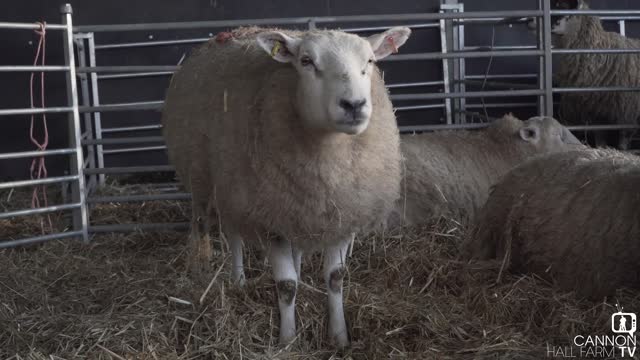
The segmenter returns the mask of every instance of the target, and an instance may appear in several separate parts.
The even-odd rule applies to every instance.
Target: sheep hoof
[[[349,347],[350,343],[348,336],[346,332],[342,332],[338,334],[337,334],[332,337],[333,343],[337,349],[343,349]]]
[[[232,274],[232,283],[241,288],[243,288],[246,284],[246,278],[243,272],[239,274]]]

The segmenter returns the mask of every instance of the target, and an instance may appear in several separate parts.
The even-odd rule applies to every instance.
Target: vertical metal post
[[[446,29],[446,33],[448,45],[448,51],[458,52],[464,50],[464,26],[460,25],[463,20],[458,20],[456,25],[453,20],[445,21]],[[451,83],[454,92],[464,92],[466,88],[462,74],[463,68],[462,63],[463,59],[458,58],[451,61],[452,68],[452,79]],[[463,111],[466,106],[466,102],[464,98],[452,99],[452,112],[453,122],[457,124],[461,124],[464,117]],[[445,12],[452,12],[459,13],[463,11],[464,5],[458,3],[458,0],[444,0],[444,4],[439,8]]]
[[[466,58],[458,58],[459,66],[459,78],[460,82],[459,93],[466,93]],[[457,46],[460,51],[463,51],[465,48],[465,29],[464,20],[462,19],[458,27]],[[460,123],[466,123],[466,97],[459,98],[459,105]],[[465,12],[464,4],[458,4],[458,12]]]
[[[443,67],[443,71],[444,93],[448,95],[451,91],[450,84],[450,80],[449,59],[443,59],[442,62]],[[440,21],[441,49],[441,52],[444,54],[448,53],[448,45],[446,29],[446,20],[442,19]],[[443,99],[445,103],[446,119],[446,124],[452,124],[452,103],[450,98]],[[443,13],[444,12],[441,8],[440,12]]]
[[[87,37],[86,34],[78,34],[74,36],[78,57],[78,65],[81,67],[87,67],[85,42]],[[79,76],[80,80],[83,105],[87,106],[91,104],[89,89],[88,77],[86,73],[81,73]],[[92,113],[86,113],[83,115],[84,119],[84,131],[88,134],[87,139],[92,141],[93,137]],[[86,164],[89,168],[94,169],[96,166],[95,149],[95,145],[87,145],[87,154],[88,160]],[[90,175],[87,190],[88,195],[97,186],[97,175]]]
[[[542,18],[536,18],[536,24],[537,46],[538,50],[543,50],[544,44]],[[544,57],[537,57],[538,61],[539,67],[537,75],[538,85],[540,90],[544,90]],[[540,95],[538,98],[538,114],[541,115],[545,112],[544,99],[544,95]],[[543,0],[538,0],[538,10],[542,10],[544,6],[543,5]]]
[[[317,28],[316,21],[313,19],[309,19],[308,22],[308,29],[311,30],[316,30]]]
[[[88,219],[85,188],[85,181],[83,165],[83,155],[81,133],[80,118],[78,106],[78,94],[76,80],[76,70],[74,54],[73,29],[72,18],[72,8],[70,4],[61,5],[62,22],[66,27],[64,34],[64,51],[65,63],[69,68],[67,75],[67,88],[68,104],[73,109],[69,116],[69,142],[76,148],[75,157],[71,157],[70,173],[74,175],[78,175],[78,179],[72,187],[72,201],[80,203],[80,207],[73,211],[73,228],[77,231],[82,231],[82,237],[85,243],[89,241],[88,232]]]
[[[92,101],[93,99],[93,106],[99,106],[100,104],[98,78],[97,73],[93,72],[90,74]],[[96,54],[94,33],[88,33],[88,39],[89,64],[92,68],[96,66]],[[101,121],[101,112],[93,112],[94,119],[95,135],[96,140],[102,140],[103,137]],[[103,145],[101,144],[96,145],[97,159],[97,166],[101,169],[105,167],[104,160]],[[105,174],[99,174],[98,177],[99,186],[105,186]]]
[[[552,55],[552,44],[551,33],[552,27],[550,10],[551,12],[551,7],[550,0],[542,0],[543,13],[542,30],[544,56],[543,57],[544,69],[543,74],[543,87],[545,92],[544,97],[544,110],[543,115],[553,117],[553,78]]]
[[[620,20],[618,21],[619,27],[619,31],[622,36],[626,36],[626,21],[624,20]]]

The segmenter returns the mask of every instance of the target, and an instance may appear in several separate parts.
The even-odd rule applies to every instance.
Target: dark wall
[[[439,6],[439,0],[352,1],[336,0],[259,1],[239,0],[146,0],[128,1],[72,0],[75,25],[191,21],[205,20],[265,18],[435,12]],[[126,80],[106,80],[101,82],[101,103],[112,103],[163,99],[168,77]],[[106,50],[98,53],[98,65],[173,65],[193,46],[173,46],[130,50]],[[32,31],[0,30],[0,65],[24,65],[32,63],[37,37]],[[69,1],[49,0],[24,0],[4,7],[0,21],[30,22],[44,20],[53,23],[60,23],[59,5]],[[442,80],[442,61],[419,61],[383,64],[387,83]],[[29,141],[29,116],[0,117],[0,153],[35,149]],[[185,31],[163,31],[96,34],[96,42],[101,45],[106,43],[207,37],[223,29],[202,29]],[[29,106],[29,73],[16,74],[0,73],[0,108],[21,108]],[[103,113],[103,126],[110,127],[157,123],[160,114],[150,111]],[[474,0],[465,2],[466,11],[479,11],[529,9],[537,8],[537,0]],[[440,37],[437,29],[414,30],[413,38],[402,48],[402,53],[440,51]],[[492,60],[490,73],[536,73],[536,58],[497,58]],[[510,28],[497,26],[495,30],[494,45],[521,45],[534,43],[534,38],[521,25]],[[162,152],[108,156],[106,165],[113,166],[130,163],[145,164],[163,163],[167,160]],[[64,76],[59,73],[47,73],[47,106],[66,105]],[[399,112],[398,119],[401,124],[440,123],[444,121],[442,110]],[[62,115],[49,115],[50,148],[63,147],[67,142],[67,118]],[[0,179],[28,177],[29,160],[0,161]],[[467,45],[488,46],[492,40],[492,27],[485,25],[467,26],[466,37]],[[47,43],[47,63],[51,65],[63,63],[61,31],[49,31]],[[591,2],[593,8],[638,8],[637,0],[595,1]],[[488,65],[488,59],[477,59],[468,62],[468,74],[484,74]],[[66,168],[64,157],[54,157],[46,159],[51,174],[60,174]],[[630,22],[627,26],[628,34],[638,34],[639,26]],[[515,113],[523,118],[533,114],[534,109],[522,109]],[[158,131],[127,134],[131,136],[159,135]],[[344,27],[360,27],[368,24],[336,24]],[[421,89],[396,91],[405,93],[413,91],[426,92],[434,89]],[[499,115],[504,110],[496,110],[490,115]],[[36,131],[41,132],[39,121]],[[530,98],[517,100],[536,101]],[[409,102],[397,105],[413,105]]]

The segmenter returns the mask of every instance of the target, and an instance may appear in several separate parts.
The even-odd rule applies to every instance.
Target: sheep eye
[[[303,56],[300,61],[300,62],[302,66],[306,66],[313,65],[313,62],[309,56]]]
[[[373,64],[374,60],[373,62],[373,59],[369,59],[368,62],[368,64]]]

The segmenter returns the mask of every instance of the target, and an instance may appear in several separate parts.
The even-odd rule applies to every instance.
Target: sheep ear
[[[396,53],[401,46],[405,43],[411,34],[411,30],[407,27],[394,27],[384,32],[370,36],[367,39],[370,43],[375,55],[376,59],[382,59],[393,53]]]
[[[540,132],[539,128],[530,126],[526,126],[528,127],[521,128],[519,132],[519,135],[521,139],[527,142],[533,143],[537,143],[539,141],[540,137]]]
[[[274,59],[279,62],[286,63],[291,62],[297,58],[298,50],[302,40],[299,38],[289,36],[277,31],[270,31],[258,34],[256,40],[258,45]]]

